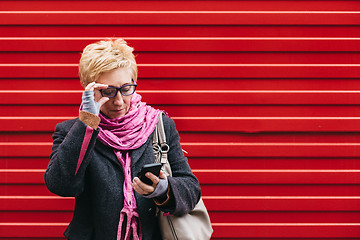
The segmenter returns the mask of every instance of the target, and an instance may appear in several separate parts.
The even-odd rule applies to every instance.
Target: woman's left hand
[[[141,195],[148,195],[154,192],[159,182],[159,178],[160,177],[162,179],[166,179],[166,175],[161,171],[160,172],[160,176],[158,177],[153,174],[149,172],[146,173],[146,177],[147,177],[151,180],[153,184],[151,185],[146,184],[143,182],[137,177],[136,176],[133,180],[133,189]]]

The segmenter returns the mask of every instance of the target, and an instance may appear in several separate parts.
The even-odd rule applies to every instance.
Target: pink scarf
[[[131,158],[128,150],[136,149],[140,147],[144,144],[155,129],[158,119],[158,115],[160,111],[155,109],[143,102],[141,102],[141,96],[136,93],[132,97],[131,102],[131,106],[128,113],[123,117],[115,119],[108,119],[100,113],[99,116],[101,120],[99,127],[101,131],[98,136],[99,140],[108,146],[112,147],[119,161],[122,165],[125,179],[123,187],[124,197],[124,206],[120,213],[120,219],[118,229],[117,240],[127,240],[132,239],[137,240],[141,240],[142,236],[139,219],[139,215],[137,211],[136,202],[132,186],[131,165]],[[124,222],[126,219],[126,225]]]

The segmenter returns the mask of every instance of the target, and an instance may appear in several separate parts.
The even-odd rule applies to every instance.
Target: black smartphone
[[[145,164],[142,168],[139,174],[138,175],[139,179],[146,184],[151,185],[154,183],[148,178],[144,175],[148,172],[150,172],[157,176],[159,176],[162,165],[161,163],[153,163],[149,164]]]

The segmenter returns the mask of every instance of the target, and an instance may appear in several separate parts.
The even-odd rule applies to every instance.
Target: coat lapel
[[[131,154],[131,166],[133,167],[137,163],[144,153],[144,152],[150,148],[151,152],[152,150],[152,133],[149,138],[147,140],[140,148],[136,149],[133,150]]]
[[[101,141],[97,140],[95,147],[96,148],[98,153],[103,155],[105,158],[114,163],[120,167],[122,168],[122,167],[115,154],[113,148],[110,147],[103,144]]]

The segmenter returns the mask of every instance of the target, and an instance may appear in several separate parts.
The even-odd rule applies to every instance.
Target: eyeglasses
[[[136,90],[137,84],[127,84],[125,85],[124,85],[119,88],[112,86],[107,87],[109,88],[104,89],[100,89],[101,94],[104,98],[105,97],[111,98],[116,96],[118,91],[120,91],[121,95],[124,96],[129,96],[133,94],[134,94],[135,90]]]

